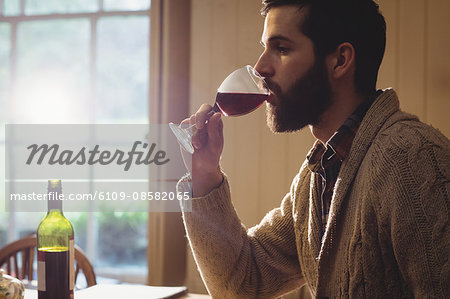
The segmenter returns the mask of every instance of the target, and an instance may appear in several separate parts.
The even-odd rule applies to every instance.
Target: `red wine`
[[[46,263],[41,269],[46,273],[39,273],[41,276],[41,285],[38,289],[38,299],[58,299],[73,298],[73,287],[70,286],[70,279],[71,279],[69,271],[70,258],[69,249],[64,251],[46,251],[38,250],[38,263]]]
[[[268,94],[243,93],[224,93],[218,92],[216,98],[216,102],[222,112],[226,116],[237,116],[249,113],[257,108],[268,98]]]

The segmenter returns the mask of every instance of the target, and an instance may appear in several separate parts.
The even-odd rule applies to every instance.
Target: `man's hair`
[[[379,10],[379,6],[372,0],[263,0],[263,7],[260,11],[264,17],[271,8],[286,5],[296,5],[301,9],[305,8],[305,14],[299,28],[301,32],[311,39],[314,43],[315,51],[322,59],[327,55],[333,52],[342,42],[348,42],[352,44],[355,49],[355,60],[356,64],[355,77],[355,85],[358,92],[363,95],[369,95],[375,91],[378,72],[385,51],[386,37],[386,24],[383,16]]]

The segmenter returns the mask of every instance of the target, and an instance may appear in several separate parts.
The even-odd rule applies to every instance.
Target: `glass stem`
[[[217,102],[215,102],[214,106],[212,108],[208,113],[207,115],[207,119],[209,119],[214,113],[221,112],[219,106],[218,107]],[[188,130],[191,132],[195,133],[194,130],[195,124],[192,124],[185,129]]]

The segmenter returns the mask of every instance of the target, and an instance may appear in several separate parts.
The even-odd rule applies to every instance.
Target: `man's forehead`
[[[300,32],[300,25],[303,20],[305,9],[295,5],[286,5],[282,6],[276,7],[271,8],[266,16],[264,26],[264,30],[262,38],[263,42],[268,40],[274,36],[286,36],[286,37],[299,34]]]

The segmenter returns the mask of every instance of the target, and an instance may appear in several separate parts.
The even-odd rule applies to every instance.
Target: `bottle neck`
[[[48,199],[47,198],[48,208],[48,212],[49,212],[53,210],[57,210],[61,212],[62,212],[62,200],[59,200],[59,198],[52,198],[50,195]]]

